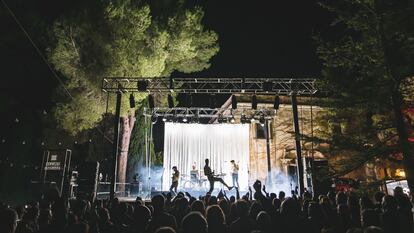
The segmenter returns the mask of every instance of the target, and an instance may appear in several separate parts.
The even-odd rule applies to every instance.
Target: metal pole
[[[295,136],[296,157],[297,171],[298,177],[298,181],[299,195],[301,195],[304,191],[303,169],[303,162],[302,160],[301,149],[300,132],[298,114],[297,101],[296,94],[291,94],[292,107],[294,124]]]
[[[113,141],[112,162],[112,177],[110,187],[110,198],[111,202],[115,197],[116,189],[117,167],[118,152],[119,138],[120,113],[121,105],[122,93],[120,89],[117,93],[116,98],[116,106],[114,122],[114,137]]]
[[[268,121],[269,120],[265,119],[265,124],[264,128],[266,141],[266,146],[267,162],[268,170],[267,185],[271,185],[272,184],[271,169],[271,165],[270,148],[270,144],[268,126]]]

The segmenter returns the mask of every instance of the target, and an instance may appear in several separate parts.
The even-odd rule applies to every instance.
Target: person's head
[[[345,218],[350,218],[351,215],[350,210],[348,206],[349,205],[343,204],[341,204],[337,206],[337,212],[340,217]]]
[[[156,233],[176,233],[176,232],[173,228],[169,227],[162,227],[158,228],[155,232]]]
[[[142,227],[142,229],[145,229],[149,222],[151,218],[151,212],[149,208],[143,205],[139,206],[137,206],[134,211],[133,219],[136,226]]]
[[[265,211],[261,211],[257,216],[256,220],[258,228],[262,231],[260,232],[266,232],[270,230],[271,224],[271,219],[270,215],[266,212]]]
[[[249,213],[249,206],[248,202],[242,199],[240,200],[238,200],[235,205],[236,205],[236,210],[238,217],[247,217]]]
[[[74,225],[74,232],[81,233],[89,233],[89,226],[88,224],[83,222],[79,222],[78,224]]]
[[[338,192],[336,195],[336,205],[345,204],[347,203],[347,197],[345,193],[343,192]]]
[[[0,229],[1,229],[6,233],[14,233],[17,225],[17,216],[18,218],[16,211],[10,208],[0,209]]]
[[[374,194],[374,198],[376,202],[377,203],[381,204],[382,200],[382,198],[386,195],[382,192],[377,192]]]
[[[256,219],[256,218],[260,211],[262,211],[262,206],[257,202],[253,202],[250,207],[249,214],[249,215],[252,219]]]
[[[372,209],[366,209],[362,211],[361,216],[361,223],[363,227],[374,226],[378,226],[380,225],[380,221],[379,217],[378,212]]]
[[[207,233],[207,222],[205,218],[198,212],[191,212],[185,216],[182,221],[182,233]]]
[[[253,185],[253,187],[257,193],[258,192],[261,190],[262,184],[260,180],[256,180]]]
[[[209,226],[218,225],[220,224],[221,225],[225,223],[225,217],[223,212],[221,208],[217,205],[212,205],[207,208],[206,213],[207,221]]]
[[[200,200],[198,200],[194,201],[191,205],[191,211],[193,211],[200,212],[204,217],[205,213],[205,207],[204,203]]]
[[[280,210],[281,204],[281,200],[276,198],[274,200],[273,198],[272,204],[274,209],[278,210],[279,208]]]
[[[109,212],[106,208],[102,208],[98,210],[98,216],[101,222],[104,223],[109,222],[110,220],[110,216]]]
[[[277,197],[276,193],[270,193],[270,199],[273,200],[277,198]]]
[[[209,159],[205,159],[205,164],[208,165],[209,163]]]
[[[384,231],[380,228],[376,226],[370,226],[366,228],[365,227],[364,233],[383,233]]]
[[[38,222],[40,227],[46,226],[50,224],[52,220],[52,211],[49,209],[42,209],[40,212]]]
[[[223,212],[225,214],[223,215],[228,215],[229,213],[229,204],[227,200],[225,199],[221,199],[223,200],[220,200],[218,204]]]
[[[351,228],[347,230],[346,233],[364,233],[362,229],[360,228]]]
[[[316,202],[310,202],[308,208],[308,217],[315,220],[317,219],[320,220],[323,218],[323,212],[321,206]]]
[[[154,212],[159,212],[164,210],[165,200],[163,196],[161,195],[157,195],[153,197],[151,201],[152,205],[154,209]]]
[[[184,198],[181,198],[177,199],[176,204],[177,210],[186,211],[187,211],[189,207],[189,203],[187,199],[183,197]]]
[[[219,202],[218,201],[217,197],[213,195],[214,196],[210,196],[209,200],[208,205],[215,205]]]
[[[229,161],[233,164],[236,162],[233,160]]]
[[[283,201],[283,202],[280,209],[281,215],[289,219],[300,217],[299,216],[301,208],[299,202],[293,198],[288,198]]]
[[[279,198],[282,202],[285,197],[285,192],[284,191],[280,191],[278,197],[279,195]]]
[[[395,196],[400,195],[404,195],[403,188],[399,186],[398,186],[396,187],[395,187],[393,191],[394,195]]]
[[[233,196],[230,196],[230,200],[229,198],[230,203],[235,203],[236,199],[235,196],[231,195]]]
[[[397,209],[397,203],[396,199],[392,196],[388,195],[386,195],[383,197],[382,206],[383,211],[396,211]]]
[[[177,171],[177,167],[175,166],[173,166],[172,169],[174,172]]]

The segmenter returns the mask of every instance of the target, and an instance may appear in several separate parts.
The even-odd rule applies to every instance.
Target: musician
[[[170,192],[176,194],[177,192],[178,183],[180,174],[176,166],[173,166],[172,169],[174,173],[173,172],[172,179],[172,183],[170,187]]]
[[[192,170],[190,172],[190,180],[196,182],[194,181],[198,181],[198,172],[195,161],[192,166]]]
[[[239,188],[238,176],[239,166],[239,165],[233,160],[230,161],[231,165],[231,170],[233,186]],[[236,185],[237,183],[237,187]]]
[[[209,193],[211,194],[214,188],[214,183],[217,181],[221,183],[225,186],[230,190],[234,187],[232,185],[231,187],[226,184],[223,179],[215,176],[214,173],[209,166],[209,159],[205,159],[204,173],[207,177],[208,181],[209,179],[210,188],[208,192]]]

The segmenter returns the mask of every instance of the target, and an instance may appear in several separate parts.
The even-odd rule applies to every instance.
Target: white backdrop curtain
[[[163,190],[168,190],[170,186],[172,173],[171,168],[176,165],[181,173],[189,175],[194,163],[199,171],[203,171],[205,158],[210,158],[210,167],[217,173],[224,173],[227,175],[223,178],[231,187],[232,183],[230,172],[230,160],[234,160],[239,163],[240,168],[239,173],[239,182],[241,190],[245,190],[248,186],[249,143],[249,124],[191,124],[169,123],[165,122],[164,148],[163,163],[164,172],[163,177]],[[218,183],[215,188],[219,187]]]

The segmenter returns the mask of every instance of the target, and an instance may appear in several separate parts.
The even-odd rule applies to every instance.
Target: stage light
[[[227,118],[223,117],[224,116],[219,116],[218,121],[220,123],[227,123]]]
[[[135,108],[136,104],[135,103],[135,99],[133,94],[131,92],[129,100],[130,106],[130,108]]]
[[[231,101],[232,105],[232,109],[237,109],[237,99],[235,95],[232,95]]]
[[[184,116],[182,120],[185,124],[188,120],[186,116]]]
[[[251,102],[252,106],[252,109],[256,110],[257,108],[257,99],[256,95],[253,95],[252,98]]]
[[[260,124],[263,128],[265,125],[265,118],[262,116],[259,121]]]
[[[235,117],[233,115],[230,120],[231,123],[235,123]]]
[[[149,81],[147,80],[140,80],[138,81],[137,82],[137,87],[138,91],[143,92],[147,90],[148,85]]]
[[[278,110],[279,108],[280,103],[280,99],[278,95],[275,95],[274,104],[274,109]]]
[[[151,121],[153,125],[157,123],[158,119],[158,116],[155,114],[154,113],[151,117]]]
[[[242,114],[240,120],[241,123],[244,124],[248,124],[252,121],[244,114]]]
[[[163,122],[166,122],[167,121],[167,117],[165,115],[162,119]]]
[[[169,94],[168,97],[168,106],[169,108],[173,108],[174,106],[174,102],[173,98],[171,94]]]
[[[148,95],[148,105],[150,109],[153,109],[155,106],[154,98],[153,95],[149,94],[151,95]]]

